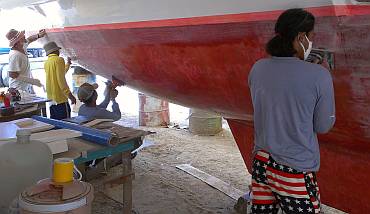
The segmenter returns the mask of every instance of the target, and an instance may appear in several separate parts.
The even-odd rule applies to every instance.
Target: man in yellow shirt
[[[71,109],[67,99],[70,99],[72,104],[76,104],[76,98],[72,94],[68,86],[65,78],[65,74],[69,69],[71,62],[69,58],[66,65],[63,58],[59,56],[60,52],[59,51],[61,48],[57,46],[56,42],[50,42],[46,44],[45,43],[44,48],[48,57],[48,58],[44,65],[45,70],[46,74],[46,84],[47,98],[53,101],[50,107],[50,118],[55,119],[61,120],[70,117]]]

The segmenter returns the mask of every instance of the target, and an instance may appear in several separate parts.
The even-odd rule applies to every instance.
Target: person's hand
[[[104,92],[104,96],[107,96],[105,97],[109,96],[110,98],[110,93],[113,88],[112,86],[112,82],[110,81],[109,81],[105,83],[106,85]]]
[[[112,89],[110,92],[110,98],[112,101],[115,100],[115,99],[118,95],[118,91],[116,89]]]
[[[72,93],[69,94],[69,98],[71,101],[72,106],[73,105],[76,104],[76,99],[72,94]]]
[[[125,82],[121,80],[120,80],[114,76],[112,76],[112,83],[114,88],[116,88],[118,86],[124,86],[125,84]]]
[[[38,38],[41,38],[45,36],[46,34],[46,30],[45,29],[41,29],[40,31],[39,29]]]
[[[332,69],[328,61],[326,60],[328,59],[324,59],[321,64],[322,66],[326,68],[326,69],[330,71],[331,69],[332,71]]]
[[[39,79],[33,79],[33,85],[40,87],[43,87],[43,85]]]
[[[313,59],[312,63],[317,64],[322,64],[322,61],[320,59],[316,58],[314,59]]]

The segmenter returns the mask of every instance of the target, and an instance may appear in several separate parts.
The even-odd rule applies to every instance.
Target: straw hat
[[[12,47],[25,36],[25,31],[18,31],[14,29],[10,29],[6,35],[6,37],[9,41],[9,47]]]
[[[95,89],[99,88],[98,87],[98,85],[96,84],[83,83],[79,88],[78,91],[78,97],[81,102],[85,102],[91,98],[94,93]]]
[[[53,42],[50,42],[46,44],[45,44],[43,48],[45,49],[46,55],[48,55],[54,52],[55,51],[62,49],[60,48],[62,47],[58,47],[56,43],[52,41]]]

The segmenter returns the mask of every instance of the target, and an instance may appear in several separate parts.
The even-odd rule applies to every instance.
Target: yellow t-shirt
[[[57,104],[64,103],[68,101],[68,96],[70,92],[68,85],[66,81],[65,76],[66,73],[69,69],[69,64],[65,64],[64,59],[55,54],[52,54],[48,55],[48,60],[46,61],[45,62],[44,66],[46,74],[46,84],[47,98],[57,103]]]

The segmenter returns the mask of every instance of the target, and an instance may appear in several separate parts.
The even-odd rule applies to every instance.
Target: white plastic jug
[[[26,188],[35,184],[42,179],[51,177],[52,169],[52,161],[53,159],[52,154],[48,146],[42,142],[34,141],[30,141],[30,137],[31,133],[30,130],[20,129],[17,132],[17,142],[0,142],[0,213],[7,213],[10,203]]]

